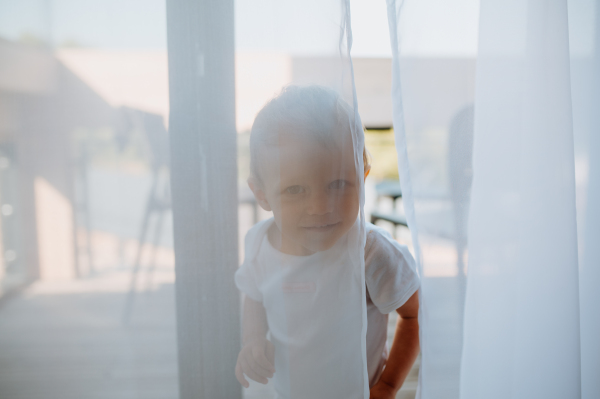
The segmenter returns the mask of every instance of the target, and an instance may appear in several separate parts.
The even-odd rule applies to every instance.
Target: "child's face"
[[[342,149],[331,150],[309,140],[285,136],[280,138],[280,145],[271,151],[264,151],[261,172],[262,185],[259,187],[251,181],[251,187],[262,207],[273,211],[276,225],[280,234],[280,250],[285,253],[296,255],[307,255],[331,248],[355,223],[359,208],[359,190],[351,141]]]

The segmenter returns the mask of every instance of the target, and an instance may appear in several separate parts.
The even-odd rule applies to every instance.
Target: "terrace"
[[[178,398],[178,371],[174,281],[175,277],[171,214],[167,208],[144,213],[155,176],[161,188],[167,187],[167,165],[156,160],[165,158],[153,149],[152,135],[167,133],[150,122],[165,121],[168,114],[166,53],[156,52],[120,52],[84,49],[61,50],[53,56],[33,48],[6,42],[0,48],[11,62],[8,71],[14,73],[32,57],[40,57],[53,68],[28,71],[22,82],[37,81],[30,77],[45,73],[37,87],[0,86],[4,99],[2,113],[19,106],[10,93],[21,92],[33,104],[44,94],[67,107],[81,110],[65,129],[55,116],[61,112],[42,103],[48,122],[43,130],[35,126],[11,130],[11,136],[3,143],[18,146],[21,156],[18,166],[7,150],[2,155],[11,166],[3,175],[12,173],[22,180],[15,186],[4,186],[3,196],[20,195],[30,199],[2,219],[6,249],[16,251],[18,260],[6,265],[0,314],[0,396],[10,398]],[[423,283],[436,293],[431,302],[431,320],[436,332],[429,341],[437,362],[430,366],[431,389],[443,398],[449,392],[457,392],[460,349],[461,283],[452,231],[451,201],[444,191],[447,169],[445,149],[440,147],[437,154],[422,154],[424,163],[441,154],[430,174],[438,189],[425,196],[423,215],[431,218],[431,231],[423,233],[424,273]],[[389,198],[377,199],[376,183],[384,179],[398,179],[393,132],[384,128],[391,126],[391,105],[388,92],[391,81],[390,59],[355,59],[357,88],[364,124],[379,129],[367,132],[366,143],[374,158],[373,170],[366,184],[366,213],[375,208],[389,213],[393,206]],[[406,121],[413,132],[424,132],[433,145],[448,134],[447,126],[454,113],[473,100],[463,89],[472,83],[474,67],[472,59],[405,59],[404,68],[413,75],[406,95],[439,90],[455,90],[457,94],[433,105],[427,115],[408,109],[415,118]],[[247,169],[247,133],[252,115],[276,88],[265,90],[264,86],[246,84],[241,76],[238,100],[238,163],[241,195]],[[323,61],[318,59],[270,58],[248,54],[238,55],[238,75],[270,65],[282,65],[281,76],[294,80],[314,75]],[[254,208],[241,201],[238,211],[240,260],[243,252],[243,237],[255,218]],[[420,364],[418,360],[397,398],[414,398]],[[243,392],[246,398],[267,398],[271,388],[255,384]],[[135,268],[145,214],[149,218],[139,268]],[[400,227],[396,232],[399,242],[411,246],[411,236],[407,229]],[[10,218],[21,217],[27,227],[24,231],[10,230]],[[44,156],[28,151],[27,143],[46,143]],[[59,144],[76,150],[74,154],[54,153]],[[389,324],[389,341],[397,318],[392,313]],[[131,290],[133,273],[137,276],[134,295]],[[431,82],[430,75],[437,75],[440,82]],[[268,213],[258,212],[258,218],[268,217]],[[54,131],[56,136],[48,137],[46,131]]]

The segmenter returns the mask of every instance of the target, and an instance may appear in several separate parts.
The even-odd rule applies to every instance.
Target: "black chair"
[[[408,227],[406,217],[397,211],[396,203],[398,199],[402,199],[402,193],[399,181],[393,180],[384,180],[376,185],[377,199],[377,204],[379,209],[380,199],[386,197],[391,199],[393,204],[391,212],[385,212],[378,209],[371,212],[370,222],[374,224],[381,220],[393,224],[394,228],[393,233],[394,238],[396,238],[396,231],[398,226]]]
[[[169,147],[168,134],[164,124],[162,116],[141,111],[128,109],[127,112],[135,125],[143,130],[149,145],[151,158],[152,181],[147,199],[139,234],[137,252],[132,271],[129,289],[123,314],[123,324],[128,325],[134,303],[144,246],[150,227],[150,222],[153,216],[155,217],[154,232],[152,243],[152,252],[147,272],[146,285],[149,286],[156,266],[156,256],[163,230],[164,220],[171,208],[169,175],[168,171],[169,165]]]

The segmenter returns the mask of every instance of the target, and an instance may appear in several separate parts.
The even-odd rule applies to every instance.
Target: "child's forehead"
[[[282,180],[308,178],[332,178],[336,176],[345,177],[355,172],[354,154],[350,145],[325,145],[315,141],[290,139],[280,141],[278,145],[263,149],[260,164],[265,176],[271,179]]]
[[[264,146],[262,153],[273,161],[277,162],[281,165],[291,162],[296,162],[300,163],[304,162],[327,161],[335,160],[336,162],[343,163],[344,158],[354,159],[353,147],[351,138],[320,137],[314,134],[299,135],[297,134],[279,134],[276,144]]]
[[[276,138],[277,146],[283,148],[295,147],[299,150],[305,150],[309,151],[316,147],[322,148],[326,148],[331,151],[336,150],[341,151],[352,146],[352,137],[351,132],[344,129],[333,129],[329,130],[317,129],[305,129],[301,127],[287,127],[286,129],[282,129],[277,133]]]

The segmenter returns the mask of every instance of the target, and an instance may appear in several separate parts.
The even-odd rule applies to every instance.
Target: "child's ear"
[[[371,168],[371,166],[367,166],[369,167],[365,170],[364,175],[364,176],[365,181],[370,172]]]
[[[247,181],[249,186],[253,193],[258,203],[264,210],[268,211],[272,210],[260,183],[254,177],[249,177]]]

